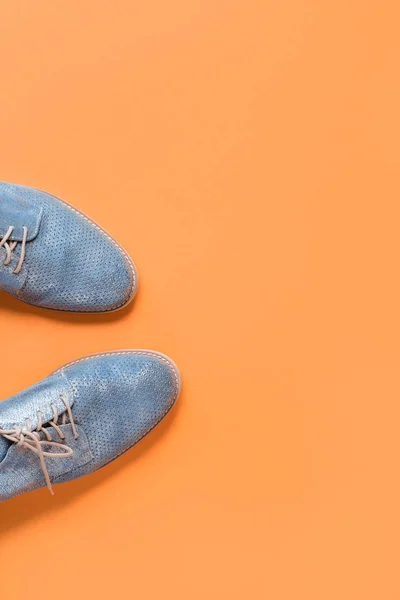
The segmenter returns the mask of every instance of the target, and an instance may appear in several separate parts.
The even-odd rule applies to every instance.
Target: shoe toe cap
[[[179,395],[181,387],[181,379],[178,369],[171,359],[162,354],[145,350],[137,351],[122,351],[97,355],[80,360],[64,367],[63,371],[70,383],[74,396],[74,412],[88,436],[92,450],[98,462],[104,464],[125,451],[139,441],[160,422],[173,406]]]
[[[138,288],[138,277],[135,265],[125,250],[103,229],[85,215],[64,201],[44,192],[20,186],[13,186],[14,192],[25,199],[31,205],[41,210],[42,214],[38,235],[27,245],[24,267],[27,272],[26,280],[22,289],[14,294],[21,300],[41,307],[74,312],[106,312],[120,309],[132,300]]]

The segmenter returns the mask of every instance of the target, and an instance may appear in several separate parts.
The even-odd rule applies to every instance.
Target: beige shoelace
[[[45,457],[56,459],[63,459],[72,456],[73,450],[69,446],[53,441],[49,431],[43,427],[43,414],[38,410],[38,423],[36,430],[32,430],[30,419],[26,419],[26,426],[23,427],[14,425],[13,429],[5,430],[0,427],[0,436],[37,454],[39,458],[49,491],[53,495],[53,491],[48,471],[46,466]],[[68,401],[64,396],[59,396],[67,409],[62,416],[61,425],[67,424],[67,413],[69,417],[75,439],[78,439],[78,433],[74,421],[70,405]],[[58,424],[58,415],[56,406],[52,403],[53,419],[49,423],[57,432],[62,441],[66,438]],[[49,446],[63,450],[63,452],[51,452],[43,450],[43,446]],[[46,439],[41,440],[39,432],[43,432]]]
[[[6,260],[4,261],[4,265],[8,265],[10,263],[13,251],[17,245],[18,241],[10,241],[10,237],[13,233],[14,227],[10,226],[0,242],[0,247],[4,247],[6,254]],[[27,237],[27,227],[23,226],[23,236],[21,244],[21,252],[18,264],[13,273],[17,275],[20,271],[25,257],[25,253]]]

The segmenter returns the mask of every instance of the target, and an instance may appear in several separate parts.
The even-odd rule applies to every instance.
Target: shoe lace
[[[18,242],[9,240],[12,234],[15,227],[10,226],[7,231],[2,238],[0,242],[0,247],[4,247],[6,254],[6,260],[4,261],[4,265],[8,265],[11,261],[12,253],[16,247]],[[21,243],[21,251],[18,264],[13,273],[17,275],[20,271],[25,257],[25,253],[27,237],[28,232],[27,227],[23,226],[23,235]]]
[[[38,410],[38,424],[35,430],[32,430],[30,419],[26,419],[26,425],[22,427],[16,425],[11,429],[7,430],[0,428],[0,436],[38,455],[43,473],[45,477],[47,486],[51,494],[54,494],[46,464],[45,458],[62,459],[70,457],[73,453],[73,449],[67,445],[53,441],[51,436],[47,428],[43,427],[43,414]],[[64,396],[59,396],[66,408],[62,415],[61,425],[67,424],[67,414],[71,425],[75,440],[79,437],[72,414],[71,407],[68,401]],[[63,441],[65,437],[58,424],[58,413],[55,405],[52,403],[53,419],[49,423],[55,430]],[[57,452],[45,451],[43,447],[50,447],[63,450],[63,452]],[[42,440],[40,436],[40,431],[44,434],[46,439]]]

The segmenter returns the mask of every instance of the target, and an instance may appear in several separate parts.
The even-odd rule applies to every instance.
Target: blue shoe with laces
[[[136,267],[127,253],[110,235],[85,215],[64,201],[32,188],[0,182],[0,289],[27,303],[41,307],[59,310],[91,313],[113,311],[122,308],[132,300],[137,290],[138,280]]]
[[[94,472],[114,460],[138,442],[158,424],[172,407],[180,393],[181,379],[176,365],[166,356],[157,352],[142,350],[122,350],[82,358],[66,365],[42,381],[20,393],[0,403],[0,501],[4,501],[27,492],[47,486],[52,493],[52,484],[66,482]]]

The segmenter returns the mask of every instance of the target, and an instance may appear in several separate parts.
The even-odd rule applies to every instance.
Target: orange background
[[[0,5],[0,173],[1,179],[46,189],[74,204],[110,231],[129,251],[138,265],[142,284],[132,309],[108,316],[76,316],[31,309],[1,293],[2,397],[18,392],[71,359],[94,352],[131,347],[158,349],[167,353],[180,365],[185,383],[181,401],[161,427],[121,460],[88,478],[57,488],[54,500],[44,490],[0,505],[0,567],[3,593],[18,598],[53,598],[224,599],[400,599],[399,562],[400,270],[400,162],[399,9],[397,1],[293,0],[150,0],[146,2],[91,0],[13,0]]]

